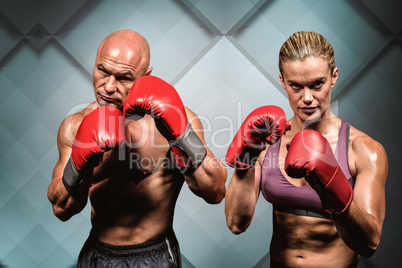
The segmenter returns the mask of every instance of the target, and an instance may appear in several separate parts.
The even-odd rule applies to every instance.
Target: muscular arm
[[[191,173],[185,173],[184,176],[186,182],[192,192],[201,197],[207,202],[213,204],[220,203],[225,196],[226,189],[225,184],[227,176],[227,172],[225,167],[221,161],[217,159],[205,144],[202,124],[198,117],[190,109],[186,109],[187,117],[193,128],[203,143],[207,150],[207,155],[199,167]]]
[[[227,225],[234,234],[239,234],[247,229],[253,218],[254,213],[260,190],[261,170],[261,164],[267,151],[266,146],[277,142],[284,133],[292,127],[286,119],[285,113],[280,107],[271,105],[262,106],[252,111],[243,122],[228,149],[225,159],[228,165],[236,169],[230,182],[226,197],[225,210]]]
[[[257,161],[254,167],[244,170],[235,170],[228,187],[225,199],[225,212],[227,225],[233,234],[239,234],[245,231],[250,225],[254,215],[256,204],[258,200],[260,190],[261,170],[260,161]],[[260,158],[264,153],[260,154]]]
[[[356,252],[366,258],[372,256],[376,250],[380,241],[382,231],[382,227],[385,216],[385,186],[388,170],[388,163],[386,154],[384,148],[377,142],[367,136],[364,135],[356,138],[352,143],[351,151],[355,160],[356,180],[353,199],[349,207],[344,213],[337,215],[331,215],[339,233],[346,244]]]
[[[60,220],[65,221],[69,219],[74,215],[80,212],[85,206],[87,202],[88,192],[91,182],[90,180],[84,180],[82,184],[78,196],[72,196],[65,187],[62,181],[64,170],[71,155],[72,147],[78,129],[84,117],[100,106],[95,102],[93,102],[86,107],[83,111],[69,116],[65,118],[60,126],[57,137],[57,144],[59,152],[59,157],[52,174],[52,180],[48,188],[48,199],[52,204],[54,213]]]
[[[65,187],[62,181],[63,173],[71,154],[72,144],[78,127],[84,116],[80,114],[75,114],[64,119],[58,131],[57,142],[59,153],[59,158],[53,171],[51,182],[48,189],[48,198],[53,206],[53,212],[60,220],[65,221],[69,219],[74,215],[80,212],[85,206],[87,202],[88,191],[90,184],[88,179],[82,185],[79,196],[71,196]]]

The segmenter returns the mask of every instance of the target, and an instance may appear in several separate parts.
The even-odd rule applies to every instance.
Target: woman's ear
[[[283,75],[281,73],[279,74],[280,82],[282,86],[285,90],[286,92],[286,89]]]
[[[331,79],[332,79],[332,83],[331,88],[332,88],[336,85],[338,78],[338,73],[339,75],[338,70],[338,69],[336,66],[333,71]]]

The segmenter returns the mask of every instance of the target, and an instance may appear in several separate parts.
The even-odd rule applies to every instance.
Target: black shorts
[[[181,267],[181,259],[179,246],[177,240],[173,234],[160,239],[139,244],[133,245],[121,246],[109,245],[93,239],[89,237],[81,251],[78,261],[77,267],[82,268],[126,268],[159,267],[164,268],[177,267]]]

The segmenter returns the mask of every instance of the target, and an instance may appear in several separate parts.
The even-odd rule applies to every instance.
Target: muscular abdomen
[[[274,211],[273,215],[274,219],[274,227],[270,250],[271,259],[273,267],[283,266],[288,267],[354,267],[357,263],[359,257],[352,250],[348,248],[339,235],[332,221],[327,219],[304,216],[300,216],[287,213]]]

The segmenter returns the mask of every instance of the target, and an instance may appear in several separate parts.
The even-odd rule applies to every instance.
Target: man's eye
[[[101,68],[98,68],[99,71],[103,74],[108,74],[106,70]]]
[[[119,76],[118,75],[117,80],[122,81],[132,81],[132,79],[128,77],[124,76]]]

